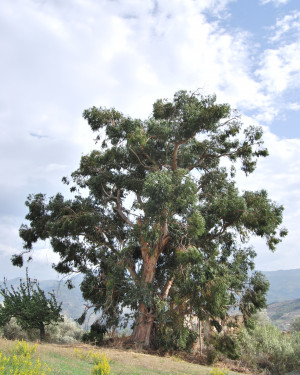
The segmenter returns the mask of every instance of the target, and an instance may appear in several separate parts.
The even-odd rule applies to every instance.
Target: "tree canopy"
[[[24,241],[24,251],[13,258],[14,265],[23,265],[23,255],[31,251],[35,242],[49,238],[54,251],[60,255],[61,260],[53,267],[60,273],[82,272],[85,276],[81,286],[84,297],[96,311],[101,309],[106,326],[119,324],[123,308],[129,307],[135,316],[132,339],[147,346],[155,343],[162,327],[172,321],[182,322],[186,314],[195,314],[201,319],[215,320],[225,317],[230,306],[238,305],[246,318],[265,304],[265,295],[268,285],[261,274],[253,273],[249,280],[249,271],[254,269],[255,251],[248,243],[252,235],[264,238],[272,252],[286,231],[280,230],[283,208],[270,200],[265,190],[240,192],[235,183],[235,167],[241,168],[247,175],[255,170],[257,158],[269,155],[263,144],[261,127],[243,127],[239,114],[227,104],[218,104],[215,97],[179,90],[171,101],[163,99],[154,102],[152,115],[145,121],[131,118],[114,109],[92,107],[84,111],[83,116],[97,136],[97,148],[81,158],[80,166],[69,179],[64,177],[62,181],[70,186],[75,198],[66,200],[60,193],[48,200],[43,194],[30,195],[26,201],[29,211],[26,217],[30,225],[21,225],[20,234]]]
[[[4,281],[4,286],[0,289],[0,294],[4,297],[4,302],[2,306],[0,306],[0,325],[2,326],[8,322],[12,317],[16,318],[18,324],[25,330],[32,329],[32,328],[39,329],[41,342],[45,339],[45,326],[56,322],[63,321],[63,317],[61,314],[61,304],[57,303],[54,293],[49,293],[50,296],[47,298],[44,291],[39,286],[38,282],[29,278],[27,273],[25,282],[21,280],[18,288],[8,287]]]

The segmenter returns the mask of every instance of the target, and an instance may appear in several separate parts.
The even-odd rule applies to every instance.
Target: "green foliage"
[[[298,317],[296,317],[292,323],[291,327],[292,331],[296,332],[300,332],[300,316]]]
[[[46,375],[51,373],[51,369],[47,365],[46,363],[41,363],[39,358],[33,360],[32,356],[35,352],[37,346],[31,346],[27,343],[23,341],[22,342],[18,341],[12,349],[9,357],[5,356],[1,351],[0,354],[0,371],[1,375],[7,375],[11,374],[18,375]]]
[[[278,375],[291,371],[296,370],[300,368],[300,334],[294,334],[289,336],[270,324],[256,324],[253,329],[248,329],[244,328],[239,335],[239,340],[242,350],[242,360],[252,367],[265,370],[267,374]]]
[[[91,325],[90,330],[89,332],[84,333],[82,337],[82,341],[87,342],[93,343],[97,345],[99,345],[102,343],[104,336],[107,331],[106,327],[102,325],[97,321]]]
[[[235,360],[240,358],[241,356],[241,347],[239,342],[235,336],[228,334],[219,334],[221,335],[216,335],[214,339],[213,340],[213,345],[216,350],[221,353],[225,355],[229,358]]]
[[[92,371],[92,375],[109,375],[110,373],[110,367],[109,362],[106,356],[102,354],[101,358],[98,359]]]
[[[81,341],[82,337],[84,333],[83,329],[75,322],[70,318],[64,316],[64,320],[60,322],[56,323],[49,324],[46,328],[46,340],[49,342],[61,344],[69,344]]]
[[[94,366],[92,370],[92,375],[108,375],[110,374],[110,370],[109,359],[106,355],[99,352],[90,350],[89,352],[82,351],[76,348],[74,348],[74,352],[76,356],[77,357],[84,360],[91,360],[94,364]]]
[[[9,289],[4,281],[4,288],[1,288],[0,293],[4,299],[4,304],[0,308],[0,323],[3,327],[13,316],[15,319],[19,326],[25,330],[36,329],[40,329],[40,339],[45,340],[45,326],[46,326],[54,322],[62,321],[63,319],[61,313],[61,303],[58,306],[54,293],[49,293],[51,298],[47,298],[44,291],[40,289],[39,284],[35,281],[31,281],[27,273],[26,278],[26,282],[21,281],[19,286],[16,290],[12,285]]]
[[[37,345],[31,345],[25,341],[20,341],[18,340],[12,348],[11,350],[11,354],[14,355],[22,356],[27,357],[31,357],[35,354]]]
[[[69,344],[74,343],[81,340],[82,336],[84,333],[83,329],[75,322],[71,319],[65,316],[63,321],[55,323],[51,323],[45,327],[45,341],[53,343],[62,344]],[[38,329],[28,329],[24,330],[17,322],[15,318],[11,318],[11,320],[3,326],[2,332],[2,336],[10,340],[25,340],[34,341],[40,339],[40,333]]]
[[[208,365],[212,365],[213,364],[217,361],[219,356],[219,352],[216,350],[214,346],[210,345],[206,350],[206,360]]]
[[[170,312],[175,305],[182,317],[192,311],[200,318],[213,320],[226,317],[228,305],[240,305],[246,318],[265,305],[266,282],[258,272],[249,280],[249,270],[253,270],[256,253],[247,243],[252,235],[263,237],[271,251],[287,232],[279,229],[282,219],[283,207],[271,201],[264,190],[255,192],[247,191],[241,193],[235,185],[235,163],[247,174],[253,172],[258,157],[267,157],[267,151],[263,146],[262,129],[251,126],[243,131],[239,115],[226,104],[217,104],[216,97],[179,91],[171,101],[160,99],[154,103],[152,115],[144,121],[126,116],[114,109],[92,108],[84,111],[83,116],[97,136],[98,148],[82,157],[79,168],[68,178],[63,179],[64,184],[71,184],[70,189],[75,194],[73,199],[65,199],[60,193],[48,200],[43,194],[29,195],[27,201],[29,225],[21,225],[20,235],[24,242],[24,252],[11,259],[15,265],[22,265],[24,255],[31,252],[35,242],[49,238],[54,251],[61,256],[54,268],[61,273],[81,272],[86,276],[81,286],[83,294],[95,311],[101,312],[103,321],[108,328],[121,324],[121,314],[124,307],[130,308],[136,319],[132,339],[150,345],[150,334],[155,343],[155,325],[150,329],[145,328],[149,322],[157,322],[161,301]],[[180,347],[184,346],[172,327],[172,334]],[[189,336],[183,328],[180,332],[186,342]],[[167,324],[164,329],[171,329]]]
[[[178,350],[181,351],[190,351],[197,338],[197,333],[191,329],[182,325],[177,327],[175,324],[168,324],[170,325],[161,326],[157,331],[156,345],[160,348],[166,351]]]
[[[2,336],[10,340],[29,340],[32,338],[30,337],[29,336],[29,332],[22,329],[18,324],[15,318],[13,317],[12,317],[9,322],[8,322],[3,326],[2,331]]]

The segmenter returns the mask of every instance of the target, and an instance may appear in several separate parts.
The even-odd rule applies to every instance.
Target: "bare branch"
[[[158,169],[153,167],[147,166],[143,163],[136,152],[130,147],[129,146],[129,150],[135,155],[139,162],[145,169],[154,170],[160,170]]]
[[[178,151],[180,144],[179,143],[175,144],[175,145],[173,157],[173,162],[172,167],[173,171],[177,170],[177,157]]]
[[[175,276],[172,277],[172,278],[167,281],[163,290],[161,294],[162,299],[165,300],[168,296],[168,294],[173,283],[175,278]]]
[[[128,260],[126,261],[127,265],[126,265],[129,272],[133,280],[134,280],[135,284],[137,283],[138,279],[134,266],[130,260]]]

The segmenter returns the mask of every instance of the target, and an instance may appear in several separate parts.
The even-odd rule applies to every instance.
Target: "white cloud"
[[[256,72],[256,74],[260,79],[263,85],[269,93],[279,94],[294,87],[300,87],[300,41],[280,47],[277,49],[269,49],[264,52],[263,57],[260,64],[260,68]]]
[[[294,11],[284,16],[277,19],[275,25],[269,28],[270,33],[269,42],[273,47],[264,50],[260,56],[258,63],[258,67],[255,71],[255,76],[259,83],[261,90],[267,99],[261,106],[262,110],[256,118],[266,123],[270,122],[276,117],[278,113],[288,108],[296,108],[290,105],[290,97],[286,100],[284,95],[293,90],[299,90],[300,86],[300,12]]]
[[[177,89],[195,90],[200,87],[207,93],[217,93],[219,102],[228,102],[234,107],[253,110],[259,119],[266,122],[271,120],[282,110],[278,103],[284,93],[292,87],[299,87],[299,39],[297,35],[298,19],[295,13],[281,17],[271,30],[271,47],[259,56],[253,54],[253,43],[249,32],[239,30],[234,32],[221,27],[218,20],[227,15],[227,7],[233,0],[176,0],[172,1],[132,0],[113,1],[79,0],[71,1],[13,0],[2,4],[0,16],[0,45],[1,49],[0,72],[1,86],[6,88],[0,92],[0,174],[5,177],[0,182],[1,211],[9,215],[23,216],[25,210],[24,201],[29,193],[42,192],[52,194],[62,190],[61,177],[68,174],[78,166],[81,153],[86,153],[94,146],[93,135],[81,115],[84,109],[94,105],[113,106],[127,114],[144,118],[150,114],[154,100],[161,97],[171,97]],[[266,172],[255,175],[264,185],[264,173],[269,184],[284,184],[284,180],[292,187],[292,161],[299,157],[294,144],[282,143],[277,139],[272,146],[276,149],[280,146],[279,159],[271,159]],[[13,239],[9,227],[0,222],[2,232],[3,251],[21,247],[21,243]],[[284,158],[283,149],[288,154],[289,147],[292,151],[287,171],[282,166],[283,177],[272,178],[275,164],[282,165]],[[299,105],[296,99],[288,98],[289,108],[297,110]],[[207,13],[215,15],[214,22],[208,22]],[[259,61],[259,67],[253,76],[254,61]],[[286,37],[294,33],[292,42]],[[10,229],[20,226],[19,220]],[[14,236],[19,236],[14,228]],[[298,169],[297,162],[293,168]]]
[[[299,255],[299,228],[300,206],[300,139],[281,139],[270,132],[268,128],[264,126],[264,137],[265,145],[269,151],[269,156],[258,161],[258,165],[256,171],[246,178],[242,173],[238,173],[238,184],[242,190],[259,190],[263,189],[267,190],[270,199],[284,206],[283,221],[283,226],[287,228],[289,232],[288,236],[282,240],[284,241],[279,245],[275,255],[268,251],[265,244],[260,240],[254,240],[255,247],[258,252],[257,262],[262,270],[267,270],[295,268],[300,266]],[[245,118],[245,123],[253,123],[253,119]]]
[[[289,103],[287,107],[289,110],[297,111],[300,110],[300,103],[292,102],[293,103]]]
[[[40,263],[41,267],[46,264],[51,264],[56,263],[58,262],[60,258],[58,254],[53,252],[50,248],[50,246],[47,248],[42,248],[38,250],[35,251],[33,257],[34,257],[34,261]]]
[[[291,0],[262,0],[259,2],[264,5],[270,3],[274,3],[275,6],[278,6],[286,4]]]
[[[289,33],[289,38],[294,37],[299,40],[300,24],[300,12],[298,11],[294,11],[286,15],[281,18],[278,18],[275,25],[269,29],[275,33],[270,38],[270,42],[275,42],[279,41],[285,36]]]

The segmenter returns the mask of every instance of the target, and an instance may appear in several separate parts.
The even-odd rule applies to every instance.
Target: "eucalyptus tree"
[[[107,326],[119,324],[123,308],[129,307],[136,316],[131,339],[149,347],[155,340],[157,331],[166,315],[181,317],[193,311],[201,319],[215,319],[226,315],[229,306],[238,304],[246,317],[264,305],[267,282],[256,272],[248,280],[248,271],[254,269],[255,252],[248,242],[252,235],[264,238],[272,252],[286,231],[280,229],[283,208],[270,200],[265,190],[240,192],[235,183],[235,165],[248,175],[254,171],[258,157],[265,157],[268,153],[263,145],[261,128],[252,126],[244,128],[239,115],[226,104],[217,104],[216,97],[180,91],[170,100],[156,100],[151,116],[145,120],[131,118],[114,109],[92,107],[84,111],[83,116],[97,136],[95,150],[82,157],[79,168],[72,174],[71,179],[63,178],[63,182],[70,185],[75,198],[66,200],[60,193],[48,200],[43,194],[30,195],[26,201],[29,211],[26,217],[30,225],[21,225],[20,234],[24,241],[24,251],[13,258],[14,265],[23,265],[23,255],[31,251],[35,242],[49,238],[54,251],[62,258],[54,267],[60,273],[82,272],[85,276],[81,286],[84,297],[95,310],[101,310]]]

